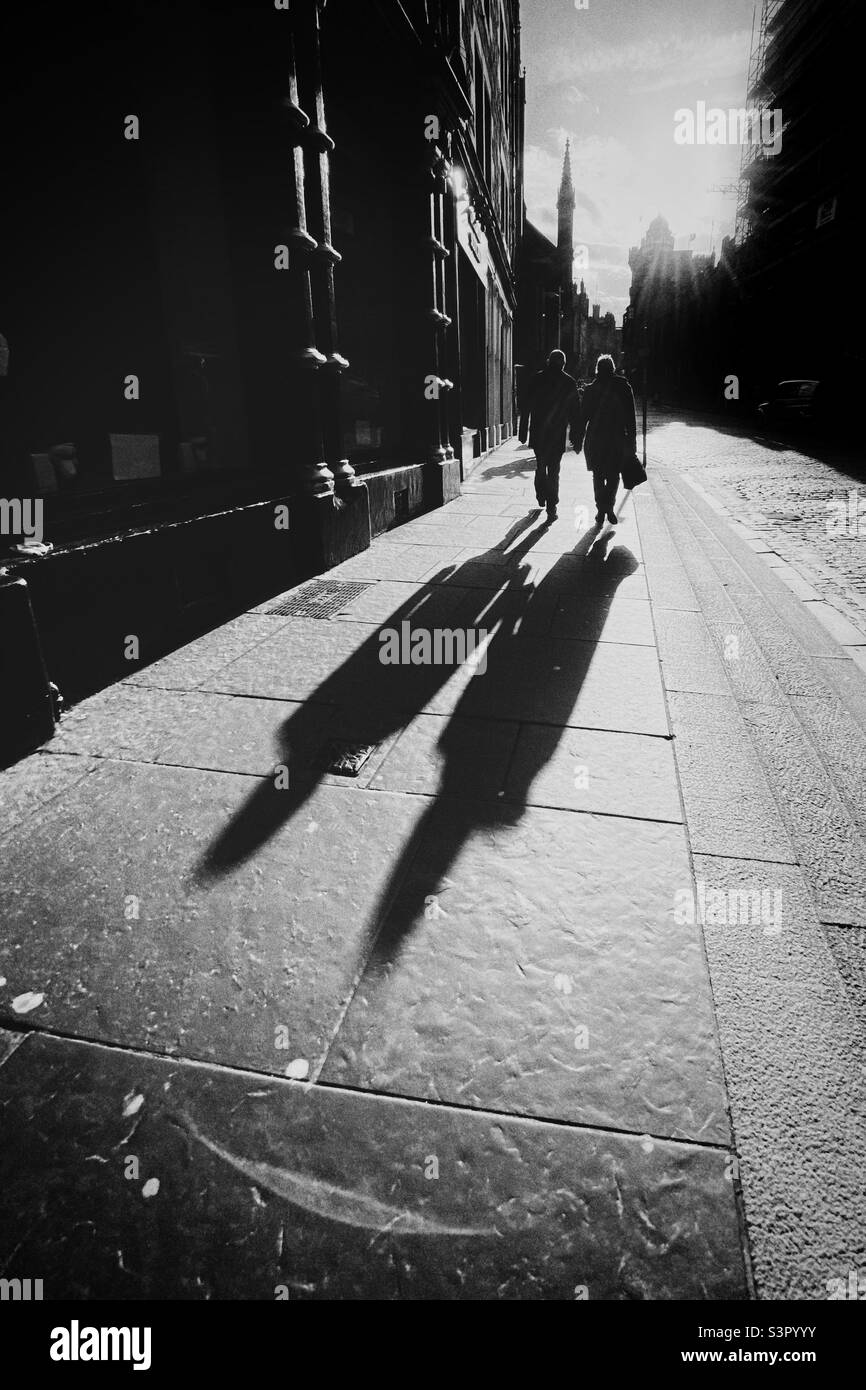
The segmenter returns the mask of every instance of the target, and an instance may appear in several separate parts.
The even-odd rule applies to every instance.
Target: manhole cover
[[[365,763],[378,745],[374,743],[365,743],[334,740],[328,742],[322,750],[318,762],[321,769],[336,775],[356,777]]]
[[[322,619],[331,617],[364,592],[372,584],[352,581],[314,580],[289,594],[266,610],[266,615],[292,616]]]

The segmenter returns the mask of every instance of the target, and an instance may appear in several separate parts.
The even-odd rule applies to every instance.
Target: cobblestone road
[[[866,451],[814,446],[807,442],[747,432],[743,427],[696,414],[651,413],[649,421],[648,457],[694,479],[740,520],[760,531],[771,548],[802,573],[822,596],[860,628],[866,627]]]

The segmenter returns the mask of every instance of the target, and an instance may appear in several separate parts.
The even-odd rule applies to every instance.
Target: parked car
[[[781,424],[801,420],[811,420],[814,412],[814,396],[820,382],[814,379],[788,379],[777,384],[770,399],[758,405],[758,412],[763,421]]]

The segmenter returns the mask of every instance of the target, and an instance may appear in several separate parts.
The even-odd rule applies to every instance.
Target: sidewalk
[[[862,1261],[862,1041],[849,932],[863,924],[858,777],[866,680],[853,663],[816,647],[798,612],[805,667],[732,537],[661,478],[626,502],[617,531],[587,532],[594,510],[584,461],[565,456],[560,520],[549,528],[534,511],[530,452],[509,444],[478,466],[458,500],[377,540],[369,551],[134,674],[69,713],[51,746],[0,775],[0,1093],[5,1131],[0,1173],[9,1212],[0,1236],[2,1274],[45,1279],[46,1297],[741,1298],[759,1296],[826,1298],[826,1281]],[[486,632],[481,663],[384,665],[381,633]],[[781,784],[793,765],[818,804]],[[732,633],[740,638],[734,662],[718,656]],[[357,777],[323,769],[361,761]]]

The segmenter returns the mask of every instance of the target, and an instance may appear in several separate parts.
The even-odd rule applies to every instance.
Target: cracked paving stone
[[[314,1300],[318,1299],[561,1300],[740,1299],[748,1296],[727,1151],[640,1137],[567,1128],[269,1079],[33,1035],[0,1070],[0,1107],[9,1139],[0,1155],[0,1174],[7,1214],[0,1239],[0,1264],[6,1277],[26,1277],[38,1269],[48,1299]],[[130,1092],[144,1099],[133,1117],[124,1116]]]

